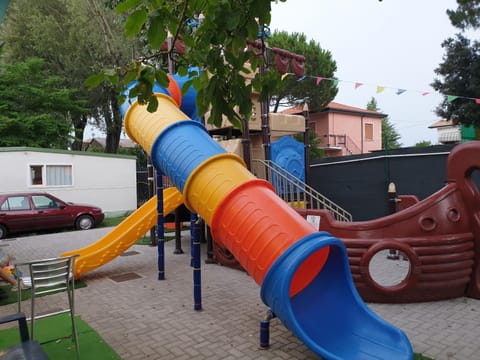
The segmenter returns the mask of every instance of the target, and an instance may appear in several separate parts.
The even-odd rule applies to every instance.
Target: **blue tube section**
[[[172,75],[172,78],[175,80],[182,91],[182,101],[181,105],[180,110],[187,115],[191,119],[196,121],[201,122],[201,120],[198,114],[196,103],[197,93],[193,86],[190,86],[187,91],[183,93],[183,88],[186,83],[194,78],[199,76],[200,72],[199,68],[193,67],[190,68],[187,76],[181,76],[177,74]]]
[[[215,155],[227,152],[217,142],[213,141],[204,126],[198,122],[190,120],[185,120],[171,125],[161,132],[152,145],[151,154],[152,161],[157,169],[161,169],[164,174],[168,176],[182,194],[187,180],[190,175],[201,163]]]
[[[376,315],[365,305],[355,289],[348,266],[346,249],[343,243],[326,232],[320,232],[306,236],[290,247],[272,266],[265,277],[261,290],[262,299],[282,321],[285,326],[289,329],[313,351],[323,358],[337,360],[346,359],[379,360],[377,359],[404,360],[413,358],[413,352],[409,341],[405,334]],[[308,257],[325,246],[330,246],[329,256],[320,273],[306,288],[290,299],[290,285],[294,275],[300,266]]]

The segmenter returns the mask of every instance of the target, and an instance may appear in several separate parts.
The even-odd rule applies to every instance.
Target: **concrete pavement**
[[[173,255],[174,241],[166,242],[166,280],[157,281],[157,249],[149,246],[134,245],[122,256],[82,277],[89,286],[76,290],[76,313],[96,329],[106,342],[124,359],[134,360],[147,359],[179,360],[186,359],[317,359],[316,355],[298,340],[275,318],[271,323],[270,349],[259,350],[259,322],[268,310],[261,300],[259,286],[244,272],[213,264],[207,264],[202,260],[202,283],[203,311],[193,311],[193,276],[190,266],[190,249],[188,232],[184,232],[182,241],[185,254]],[[480,358],[480,301],[468,298],[459,298],[453,300],[412,304],[368,304],[372,310],[389,322],[405,331],[411,342],[415,352],[440,360],[475,360]],[[82,247],[98,240],[110,228],[101,228],[86,231],[66,232],[8,239],[0,243],[4,250],[15,254],[18,261],[22,261],[59,256],[62,252]],[[58,308],[66,295],[56,294],[39,299],[38,307],[40,311]],[[0,307],[0,315],[16,312],[16,304]]]

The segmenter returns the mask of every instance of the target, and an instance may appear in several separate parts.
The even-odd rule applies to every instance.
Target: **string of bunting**
[[[365,85],[369,85],[362,82],[343,80],[318,76],[305,76],[297,77],[297,81],[303,81],[308,78],[315,79],[316,85],[318,85],[323,81],[331,81],[335,87],[341,82],[344,83],[349,83],[353,84],[355,90]],[[431,93],[427,91],[411,90],[402,88],[398,88],[375,85],[376,93],[379,94],[383,92],[387,89],[391,89],[394,90],[396,95],[401,95],[407,92],[414,92],[419,93],[423,96],[427,96]],[[447,97],[447,102],[450,103],[458,99],[465,99],[475,101],[476,104],[480,104],[480,98],[476,98],[457,95],[443,95]],[[293,73],[287,72],[282,74],[281,79],[282,81],[288,76],[297,76]]]

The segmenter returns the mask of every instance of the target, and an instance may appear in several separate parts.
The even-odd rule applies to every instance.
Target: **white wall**
[[[134,157],[103,154],[95,154],[83,152],[48,150],[29,148],[0,148],[0,192],[44,191],[52,194],[66,201],[95,205],[101,207],[107,214],[122,211],[130,211],[136,209],[137,205],[136,182],[136,161]],[[30,185],[30,165],[72,165],[73,186],[56,186]]]

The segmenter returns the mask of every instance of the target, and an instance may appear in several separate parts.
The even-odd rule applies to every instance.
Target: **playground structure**
[[[210,227],[215,240],[228,248],[240,263],[261,287],[262,300],[285,325],[312,350],[322,357],[332,359],[371,358],[412,359],[412,349],[404,333],[382,320],[367,308],[354,288],[343,243],[324,232],[319,233],[282,199],[276,196],[273,188],[268,182],[258,179],[246,169],[241,158],[227,152],[211,138],[206,129],[197,121],[189,120],[190,104],[186,104],[175,79],[171,78],[169,89],[158,89],[156,94],[159,104],[157,112],[150,113],[136,102],[124,105],[122,111],[125,115],[125,125],[128,135],[145,149],[150,156],[157,171],[168,176],[182,194],[184,203],[191,211],[199,214]]]
[[[335,220],[327,210],[297,210],[303,216],[312,215],[320,217],[319,231],[327,231],[342,240],[346,244],[353,279],[358,290],[364,300],[372,302],[403,303],[440,300],[465,296],[480,299],[480,220],[479,216],[480,204],[480,196],[478,188],[471,178],[473,171],[480,168],[480,141],[473,141],[456,146],[449,155],[447,162],[447,183],[443,188],[422,201],[407,197],[410,206],[394,214],[370,221],[356,222],[340,222]],[[375,255],[384,250],[393,250],[398,252],[403,260],[409,262],[410,268],[404,279],[394,286],[383,286],[374,279],[369,265]]]

